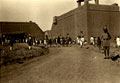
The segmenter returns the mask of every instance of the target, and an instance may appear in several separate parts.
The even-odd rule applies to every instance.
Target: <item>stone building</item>
[[[57,36],[59,35],[66,36],[67,33],[69,33],[69,35],[73,38],[71,39],[76,39],[77,35],[78,37],[80,33],[80,31],[83,31],[85,35],[86,40],[89,40],[90,36],[94,36],[96,37],[101,36],[101,35],[103,32],[103,28],[106,24],[108,27],[108,29],[112,36],[113,39],[114,37],[119,35],[120,37],[120,15],[119,6],[117,4],[107,5],[103,5],[99,4],[99,0],[96,0],[95,3],[96,4],[90,4],[88,0],[78,0],[77,3],[78,3],[78,7],[77,8],[66,13],[60,16],[55,16],[54,19],[52,26],[51,31],[52,36]],[[81,1],[84,1],[84,5],[81,5]]]
[[[1,35],[5,34],[3,35],[7,35],[14,36],[12,35],[17,36],[29,35],[29,34],[37,39],[37,40],[44,39],[44,33],[37,24],[31,21],[29,22],[0,22],[0,33]]]

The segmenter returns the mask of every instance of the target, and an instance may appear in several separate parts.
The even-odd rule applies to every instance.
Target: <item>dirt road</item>
[[[6,68],[1,68],[1,75],[0,82],[3,83],[120,83],[120,64],[117,62],[113,62],[112,60],[104,59],[104,56],[99,52],[97,48],[90,47],[89,49],[83,48],[78,47],[80,46],[74,46],[70,47],[50,48],[50,52],[48,55],[42,56],[26,62],[23,64],[17,64],[12,66],[14,67]]]

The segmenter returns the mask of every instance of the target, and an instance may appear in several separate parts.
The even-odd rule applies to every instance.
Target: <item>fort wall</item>
[[[67,33],[69,33],[69,34],[73,39],[77,39],[76,38],[80,33],[80,31],[84,31],[85,35],[87,35],[87,24],[86,26],[87,20],[87,14],[86,10],[85,12],[86,8],[85,6],[81,7],[80,7],[73,10],[69,12],[57,17],[57,23],[55,26],[53,23],[52,28],[52,32],[51,30],[52,34],[52,35],[57,36],[61,36],[59,35],[66,36]]]
[[[88,30],[89,34],[88,32],[89,37],[92,36],[101,36],[103,32],[103,28],[106,24],[108,27],[108,29],[111,34],[111,35],[114,39],[114,37],[120,35],[119,33],[120,25],[120,15],[119,8],[118,6],[114,6],[110,5],[112,6],[98,5],[90,5],[88,8]]]
[[[115,36],[120,36],[120,15],[119,6],[115,5],[102,5],[90,4],[86,4],[82,6],[81,6],[62,15],[57,17],[57,22],[56,26],[54,23],[52,26],[51,32],[53,36],[60,36],[58,35],[66,36],[66,35],[68,32],[70,36],[74,39],[76,39],[77,35],[78,37],[80,33],[80,31],[83,31],[85,35],[85,37],[88,41],[90,37],[90,36],[94,36],[97,37],[102,35],[103,31],[103,28],[106,24],[108,27],[108,29],[111,34],[113,39],[114,39]]]

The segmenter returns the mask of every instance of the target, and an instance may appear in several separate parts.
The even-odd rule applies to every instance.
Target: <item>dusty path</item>
[[[77,46],[72,46],[74,47],[66,47],[54,48],[50,48],[50,54],[38,58],[31,61],[25,62],[24,64],[20,64],[20,66],[14,70],[9,71],[4,77],[4,75],[2,76],[3,73],[1,73],[1,77],[0,82],[3,83],[120,83],[120,64],[117,64],[117,63],[110,60],[105,60],[103,55],[96,49],[93,50],[92,48],[86,49],[85,48],[81,49],[81,48]],[[2,69],[1,70],[2,72]]]

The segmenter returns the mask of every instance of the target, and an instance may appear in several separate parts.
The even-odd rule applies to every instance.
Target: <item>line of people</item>
[[[105,25],[105,27],[103,29],[103,35],[102,33],[101,37],[96,38],[92,36],[90,38],[90,44],[95,46],[96,45],[99,49],[100,50],[104,50],[104,52],[105,58],[103,59],[107,59],[111,58],[110,55],[110,42],[112,41],[110,41],[112,37],[111,36],[107,28],[107,25]],[[116,44],[116,47],[119,48],[120,48],[120,37],[119,36],[115,38],[116,43],[115,41]]]
[[[98,50],[103,50],[104,51],[105,59],[109,59],[110,58],[109,54],[110,55],[109,51],[110,49],[110,44],[111,36],[107,28],[107,25],[105,25],[105,27],[103,29],[103,34],[99,37],[95,37],[91,36],[90,39],[90,45],[96,46],[100,49]],[[81,47],[82,48],[87,42],[84,37],[84,35],[82,31],[81,32],[80,36],[77,37],[77,42]],[[118,35],[115,39],[116,43],[115,41],[116,44],[116,47],[119,48],[120,48],[120,38]]]
[[[50,48],[52,46],[56,46],[60,47],[60,45],[65,46],[69,47],[68,46],[73,43],[72,39],[69,35],[68,33],[66,37],[62,37],[61,35],[57,37],[51,38],[46,35],[46,37],[44,41],[44,43],[47,47],[49,44]]]

